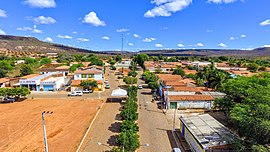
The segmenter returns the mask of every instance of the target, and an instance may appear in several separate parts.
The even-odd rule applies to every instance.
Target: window
[[[82,74],[82,78],[86,78],[86,74]]]
[[[94,74],[88,74],[88,78],[93,78],[94,76]]]

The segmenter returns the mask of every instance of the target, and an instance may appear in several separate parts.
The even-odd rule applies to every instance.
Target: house
[[[62,66],[48,65],[44,67],[43,67],[40,72],[40,74],[47,74],[56,73],[60,73],[64,76],[67,76],[70,72],[70,67],[68,66]]]
[[[22,64],[26,63],[25,62],[25,60],[17,60],[15,63],[15,65]]]
[[[230,70],[229,73],[233,75],[240,76],[245,76],[249,77],[254,75],[258,73],[252,73],[249,71],[242,71]]]
[[[212,96],[208,95],[197,94],[189,95],[166,95],[165,93],[165,101],[168,109],[176,109],[180,108],[189,109],[211,109],[213,105],[214,101],[214,99]],[[190,94],[192,92],[186,92]]]
[[[49,58],[54,59],[58,57],[58,53],[50,52],[45,54],[47,55],[46,56]]]
[[[0,88],[3,88],[10,87],[10,79],[8,78],[0,78]]]
[[[124,59],[120,62],[117,62],[115,65],[116,69],[123,68],[129,68],[129,67],[131,64],[131,59]]]
[[[233,143],[236,138],[237,140],[237,136],[235,135],[227,128],[211,116],[208,114],[203,114],[199,115],[183,117],[180,117],[180,131],[182,136],[183,136],[190,147],[191,152],[230,152],[234,151],[231,144]]]
[[[83,87],[79,85],[85,80],[72,80],[71,83],[70,88],[71,86],[71,91],[82,90],[83,90]],[[104,91],[104,85],[103,80],[96,80],[96,81],[98,85],[98,87],[92,88],[94,92],[95,91]]]
[[[74,80],[72,80],[71,85],[71,90],[74,90],[81,89],[81,86],[79,84],[84,80],[93,80],[97,81],[98,85],[98,87],[93,89],[97,91],[100,90],[100,91],[105,89],[104,86],[104,80],[103,71],[96,68],[90,68],[92,69],[85,68],[87,69],[79,69],[74,72]]]
[[[36,74],[32,74],[25,76],[21,77],[19,81],[20,87],[26,87],[30,89],[32,91],[58,91],[64,84],[64,77],[58,77],[58,76],[63,74],[55,73],[50,73],[46,74],[42,74],[44,75]]]

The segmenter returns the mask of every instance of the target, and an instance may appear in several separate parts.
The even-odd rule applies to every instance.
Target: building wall
[[[214,101],[170,101],[169,104],[168,108],[169,107],[170,109],[171,102],[176,102],[177,104],[177,108],[185,108],[189,109],[187,108],[194,109],[211,109],[212,105],[213,105]]]
[[[84,79],[82,74],[74,74],[74,80],[88,80],[89,78],[93,78],[95,80],[102,80],[103,78],[102,74],[94,74],[93,76],[89,75],[85,75]]]
[[[182,137],[183,135],[186,141],[189,145],[192,152],[206,152],[201,146],[198,142],[194,137],[190,131],[186,128],[185,124],[181,121],[180,122],[180,131],[182,135]]]

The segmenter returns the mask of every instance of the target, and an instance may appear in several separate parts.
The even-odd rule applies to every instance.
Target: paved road
[[[115,146],[114,139],[115,135],[118,134],[119,130],[118,129],[120,125],[119,119],[118,117],[120,112],[119,110],[121,106],[119,102],[109,102],[104,104],[91,129],[86,140],[85,141],[81,150],[79,151],[90,152],[97,152],[108,151],[114,144]],[[118,88],[119,83],[120,82],[116,81],[116,77],[112,74],[111,73],[108,77],[109,82],[111,86],[111,89],[104,92],[100,93],[102,99],[105,99],[110,96],[112,90]],[[104,145],[98,145],[97,142],[100,142]]]
[[[139,129],[140,141],[142,145],[147,143],[151,146],[147,147],[141,146],[139,150],[137,151],[142,152],[170,152],[172,149],[172,147],[177,147],[171,132],[172,128],[172,125],[167,121],[166,116],[167,115],[163,114],[162,110],[158,109],[156,104],[151,102],[152,98],[152,94],[146,94],[144,93],[149,93],[151,91],[148,89],[142,89],[138,91],[139,107],[139,121],[138,119]],[[143,80],[139,80],[139,84],[143,84]]]

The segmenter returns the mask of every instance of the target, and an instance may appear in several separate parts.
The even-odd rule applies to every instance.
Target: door
[[[177,102],[170,102],[170,109],[176,109],[177,107]]]

